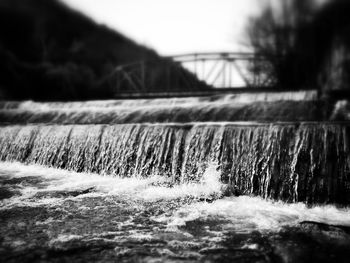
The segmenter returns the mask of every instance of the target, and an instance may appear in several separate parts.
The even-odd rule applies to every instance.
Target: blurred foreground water
[[[333,206],[307,206],[301,203],[290,204],[269,201],[256,197],[222,197],[223,184],[219,180],[219,174],[214,166],[209,166],[200,182],[177,185],[160,176],[153,176],[146,178],[118,178],[93,174],[78,173],[17,163],[0,163],[1,195],[1,243],[0,256],[5,262],[18,261],[26,262],[59,261],[80,261],[155,262],[233,262],[313,262],[348,262],[350,241],[350,212],[348,208],[337,208]]]

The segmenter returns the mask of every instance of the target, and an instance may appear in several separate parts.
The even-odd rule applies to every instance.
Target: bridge
[[[265,73],[269,71],[266,57],[252,53],[224,52],[226,53],[195,53],[164,57],[154,60],[144,60],[116,67],[110,76],[110,83],[114,88],[117,96],[133,97],[133,94],[147,94],[157,96],[162,96],[168,94],[177,93],[181,95],[196,93],[209,94],[243,90],[272,89],[275,85],[273,77]]]

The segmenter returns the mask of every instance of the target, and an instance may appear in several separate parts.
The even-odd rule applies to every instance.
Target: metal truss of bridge
[[[158,60],[146,60],[119,66],[115,69],[111,75],[112,81],[117,93],[122,93],[126,91],[140,93],[161,92],[177,92],[208,90],[214,88],[218,89],[255,88],[261,88],[272,87],[274,83],[273,79],[267,74],[269,65],[264,57],[249,53],[195,53],[161,58]]]

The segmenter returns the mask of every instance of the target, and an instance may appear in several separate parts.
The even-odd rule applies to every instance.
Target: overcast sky
[[[62,0],[63,2],[89,16],[99,23],[105,24],[111,28],[115,29],[138,42],[154,49],[162,55],[171,55],[192,52],[219,51],[238,51],[243,49],[241,42],[243,38],[242,33],[246,23],[247,18],[251,15],[258,12],[260,5],[256,4],[258,0]]]

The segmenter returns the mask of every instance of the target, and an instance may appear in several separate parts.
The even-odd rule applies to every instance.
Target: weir
[[[191,107],[185,106],[173,106],[143,107],[111,109],[69,109],[65,110],[59,109],[39,110],[0,110],[0,123],[13,123],[17,124],[32,123],[73,124],[113,124],[136,123],[155,123],[176,122],[180,123],[193,122],[220,121],[247,121],[256,120],[268,122],[277,121],[302,121],[321,120],[323,116],[320,115],[318,110],[319,104],[315,102],[282,102],[259,102],[252,104],[244,104],[218,105],[214,103],[202,103]]]
[[[29,125],[1,126],[0,131],[0,161],[18,161],[30,164],[37,164],[80,172],[89,172],[124,177],[147,177],[153,175],[159,175],[167,178],[174,183],[198,182],[209,164],[216,164],[221,174],[221,181],[231,185],[238,194],[258,195],[267,198],[292,202],[303,201],[310,203],[327,203],[350,204],[350,145],[349,141],[350,125],[337,123],[282,123],[268,124],[246,123],[208,123],[164,124],[78,125]]]
[[[177,123],[216,121],[263,121],[267,122],[284,121],[311,121],[329,119],[321,113],[322,102],[317,101],[317,92],[312,91],[286,92],[261,92],[228,94],[219,96],[176,98],[125,100],[93,101],[81,102],[47,102],[43,103],[30,101],[16,102],[17,101],[0,102],[0,123],[13,123],[17,124],[32,123],[73,124],[113,124],[136,123],[152,123],[179,122]]]

